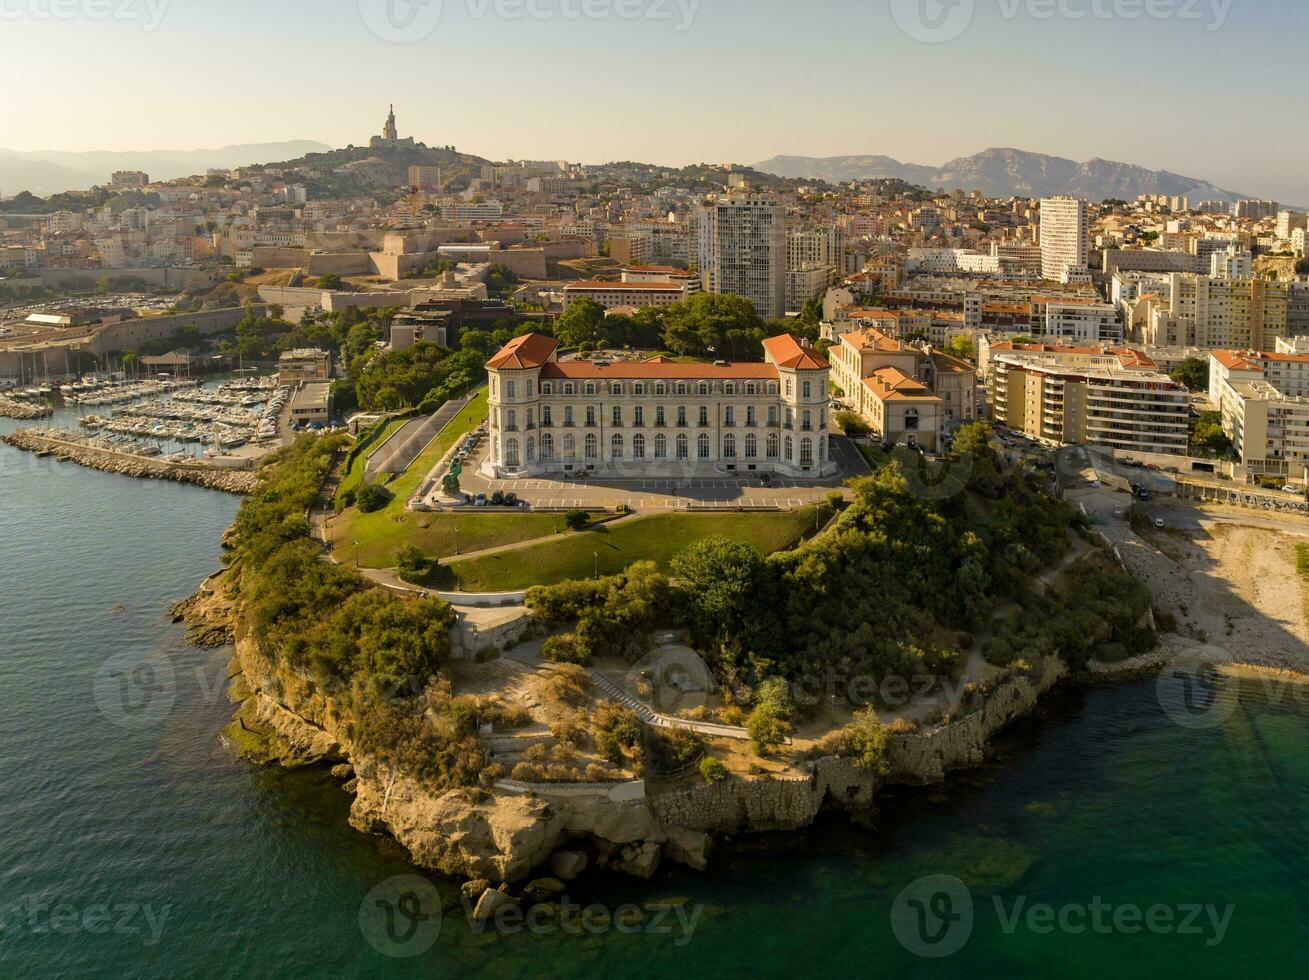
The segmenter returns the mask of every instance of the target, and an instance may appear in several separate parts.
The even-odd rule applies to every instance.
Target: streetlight
[[[355,566],[357,570],[360,568],[360,543],[357,539],[353,541],[355,549]]]
[[[594,578],[598,581],[598,550],[593,552],[595,563]]]

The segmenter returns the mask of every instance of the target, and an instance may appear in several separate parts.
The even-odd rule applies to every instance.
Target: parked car
[[[487,506],[487,499],[485,494],[480,493],[475,497],[474,505],[478,507],[483,507]]]
[[[495,491],[490,499],[491,506],[502,506],[505,502],[505,497],[502,491]]]
[[[512,507],[517,505],[519,501],[515,493],[511,492],[504,494],[503,503],[506,506]]]
[[[1290,485],[1282,487],[1282,491],[1286,493],[1298,495],[1304,493],[1299,488]]]

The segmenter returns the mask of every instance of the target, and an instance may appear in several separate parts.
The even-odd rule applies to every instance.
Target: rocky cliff
[[[278,667],[252,636],[237,638],[238,677],[233,690],[243,703],[227,733],[232,744],[253,760],[287,765],[334,764],[354,797],[349,821],[361,831],[388,834],[406,847],[417,865],[451,875],[494,883],[524,881],[561,854],[593,853],[599,865],[649,878],[664,857],[703,869],[713,836],[746,831],[793,830],[809,825],[824,807],[868,812],[880,787],[888,783],[928,784],[941,781],[950,770],[981,763],[989,737],[1034,707],[1041,696],[1067,674],[1061,662],[1049,661],[1036,677],[1012,676],[989,693],[980,707],[960,719],[928,732],[895,735],[888,749],[889,770],[884,777],[839,757],[817,760],[810,775],[783,779],[738,779],[619,803],[605,796],[548,795],[468,788],[435,793],[409,776],[359,754],[349,741],[350,718],[338,703],[307,680]]]

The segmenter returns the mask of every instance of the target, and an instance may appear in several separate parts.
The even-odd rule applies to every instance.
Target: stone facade
[[[765,362],[682,363],[663,358],[640,360],[558,360],[555,340],[537,335],[516,338],[489,362],[491,452],[482,470],[487,477],[498,478],[591,472],[620,477],[765,472],[799,476],[827,476],[838,471],[828,448],[827,361],[789,335],[765,341]]]

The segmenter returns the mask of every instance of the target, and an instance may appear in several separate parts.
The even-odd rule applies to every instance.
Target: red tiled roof
[[[893,367],[886,367],[876,371],[862,382],[877,397],[883,401],[902,401],[941,402],[925,385]]]
[[[763,341],[763,346],[767,354],[782,368],[804,370],[824,370],[829,368],[829,362],[810,347],[804,346],[791,334],[785,334],[768,338]]]
[[[485,366],[489,369],[528,369],[540,367],[547,363],[557,347],[558,342],[553,338],[537,334],[527,334],[515,338],[505,345]]]
[[[619,380],[623,379],[688,381],[707,380],[777,380],[778,371],[771,365],[760,362],[735,362],[724,365],[707,362],[682,363],[665,360],[659,361],[627,361],[602,364],[587,360],[571,360],[544,365],[540,376],[543,380],[554,379],[578,379]]]

